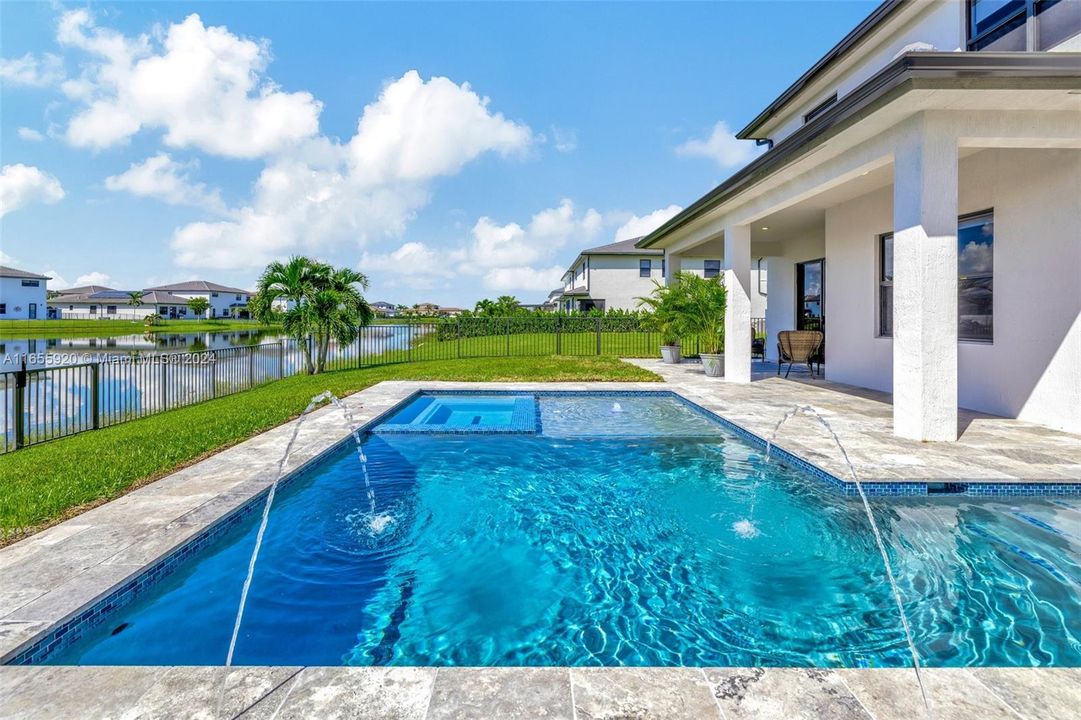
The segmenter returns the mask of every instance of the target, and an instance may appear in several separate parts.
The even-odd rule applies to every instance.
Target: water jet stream
[[[856,486],[875,539],[900,617],[907,644],[911,654],[915,674],[928,720],[932,720],[933,716],[929,699],[922,679],[920,662],[903,604],[902,598],[890,565],[886,548],[858,474],[845,449],[829,422],[812,405],[797,405],[781,418],[767,442],[765,461],[768,464],[775,438],[784,424],[797,415],[808,415],[816,419],[829,434],[839,450]],[[756,478],[755,488],[759,480]]]

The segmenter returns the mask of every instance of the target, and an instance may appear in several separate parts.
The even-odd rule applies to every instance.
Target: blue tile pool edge
[[[269,491],[268,486],[156,560],[57,624],[30,638],[0,658],[0,665],[29,665],[41,663],[54,653],[73,644],[110,613],[130,603],[143,592],[173,572],[180,564],[216,541],[259,508]],[[693,411],[710,419],[763,452],[768,444],[765,439],[672,390],[448,390],[416,390],[358,428],[360,433],[369,433],[371,428],[419,397],[445,395],[531,395],[535,398],[584,395],[602,397],[673,397]],[[1081,483],[1013,483],[1006,481],[999,483],[962,482],[950,483],[952,496],[986,497],[1081,496]],[[847,497],[859,496],[854,482],[843,480],[775,444],[770,454],[781,463],[800,470],[828,484]],[[869,482],[860,482],[868,496],[935,496],[934,486],[941,483],[913,482]],[[308,475],[323,459],[353,441],[350,432],[279,480],[280,489]],[[534,402],[536,433],[541,433],[540,403]]]

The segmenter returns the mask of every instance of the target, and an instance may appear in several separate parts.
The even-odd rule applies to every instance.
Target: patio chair
[[[752,326],[751,331],[751,351],[752,359],[756,358],[765,359],[765,338],[761,338],[757,337],[755,329]]]
[[[806,363],[811,375],[815,376],[813,362],[824,339],[824,334],[819,331],[779,331],[778,336],[778,367],[777,374],[780,375],[781,365],[787,361],[788,367],[785,373],[785,378],[787,378],[794,363]]]

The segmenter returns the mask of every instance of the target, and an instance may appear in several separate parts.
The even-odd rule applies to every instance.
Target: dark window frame
[[[1009,5],[1003,8],[1001,17],[994,19],[992,23],[978,31],[975,10],[979,2],[988,0],[966,0],[966,49],[970,51],[979,51],[985,48],[988,43],[1003,36],[1012,30],[1023,27],[1025,39],[1023,51],[1045,51],[1051,49],[1042,46],[1039,24],[1041,14],[1060,2],[1060,0],[1015,0],[1016,4],[1011,10]]]
[[[879,234],[876,239],[876,291],[877,295],[876,316],[876,337],[887,338],[893,338],[892,325],[892,311],[887,317],[883,312],[883,296],[888,292],[892,294],[893,283],[892,262],[893,249],[892,244],[894,232]],[[886,260],[887,256],[885,245],[888,240],[891,244],[889,255],[891,268],[888,277],[886,271]],[[889,324],[888,331],[884,323],[888,320]],[[892,301],[889,306],[892,308]]]
[[[715,277],[719,277],[721,273],[721,260],[704,260],[703,269],[703,277],[707,279],[711,279]]]
[[[40,287],[40,280],[36,279],[24,279],[20,282],[22,287]]]
[[[639,278],[647,278],[651,277],[652,271],[652,263],[651,259],[639,259]]]
[[[837,102],[838,96],[835,91],[833,94],[807,112],[803,116],[803,123],[805,124],[809,123],[822,114]]]
[[[883,331],[883,324],[881,298],[885,284],[883,279],[885,267],[884,241],[888,238],[892,240],[894,233],[888,232],[877,236],[876,283],[877,292],[876,317],[876,337],[893,338],[892,325],[892,317],[890,321],[891,332],[887,333]],[[992,253],[992,268],[990,272],[977,274],[977,277],[989,279],[991,286],[991,334],[986,337],[962,334],[958,316],[958,342],[989,344],[994,344],[994,294],[993,290],[994,278],[994,236],[992,235],[991,243]],[[994,222],[994,208],[963,214],[958,217],[958,243],[962,223],[988,218],[993,226]],[[960,285],[962,278],[958,264],[958,308],[960,308]],[[892,275],[887,287],[893,288]],[[970,275],[965,278],[974,277]]]

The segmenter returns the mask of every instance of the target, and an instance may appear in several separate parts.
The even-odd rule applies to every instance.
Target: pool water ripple
[[[284,487],[271,516],[236,653],[236,664],[797,666],[902,667],[911,662],[877,549],[861,506],[803,472],[775,463],[763,466],[762,452],[671,397],[620,397],[621,413],[611,413],[611,397],[540,396],[541,435],[376,434],[364,446],[380,512],[395,517],[383,534],[370,533],[368,503],[353,450],[345,448],[312,473]],[[934,498],[873,498],[873,510],[886,542],[921,659],[926,666],[1081,665],[1080,504],[1073,500]],[[248,522],[50,661],[111,664],[221,664],[254,530]],[[747,514],[754,478],[759,478],[754,537],[741,537],[731,526]],[[126,621],[125,632],[112,636],[108,631]]]

